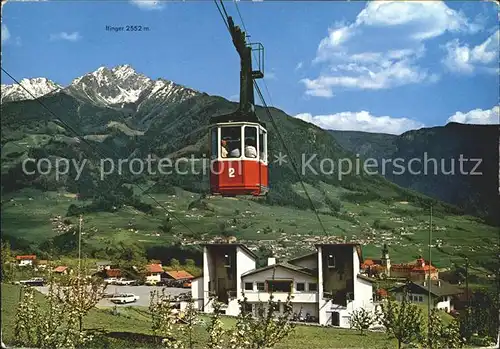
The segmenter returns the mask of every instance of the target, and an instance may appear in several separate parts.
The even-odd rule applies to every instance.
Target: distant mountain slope
[[[329,131],[340,145],[344,148],[361,156],[367,158],[371,157],[376,158],[383,157],[396,151],[397,149],[395,143],[398,136],[390,134],[362,132],[358,131],[339,131],[334,130]]]
[[[415,172],[422,171],[418,174],[412,174],[407,170],[402,175],[391,160],[386,166],[385,177],[395,183],[404,187],[409,188],[460,207],[471,213],[487,216],[499,223],[500,202],[498,194],[499,176],[499,127],[495,125],[469,125],[454,123],[450,123],[446,126],[427,128],[411,131],[398,136],[360,132],[340,131],[330,131],[333,137],[346,149],[354,153],[358,153],[363,157],[376,159],[379,165],[379,171],[382,172],[382,159],[393,159],[402,158],[407,163],[412,159],[419,159],[414,161]],[[467,174],[474,169],[476,161],[471,160],[467,161],[463,160],[463,171],[460,170],[460,159],[461,155],[465,159],[482,159],[475,172],[482,175]],[[427,155],[427,175],[423,165]],[[454,175],[448,173],[453,170],[454,165]],[[434,166],[436,158],[437,170]],[[422,160],[422,166],[417,162]]]

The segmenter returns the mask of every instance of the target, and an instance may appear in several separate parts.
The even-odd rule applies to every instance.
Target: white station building
[[[203,275],[192,281],[192,296],[195,300],[199,310],[210,314],[213,310],[211,302],[215,298],[224,304],[222,309],[226,315],[237,316],[240,311],[238,300],[245,298],[255,313],[258,302],[268,302],[271,291],[275,301],[285,302],[289,293],[292,295],[292,304],[294,312],[304,317],[308,315],[312,321],[321,324],[349,328],[350,313],[361,307],[372,312],[375,307],[373,301],[373,280],[360,274],[362,258],[360,245],[352,243],[342,244],[317,244],[315,252],[277,264],[275,258],[268,258],[268,266],[256,269],[256,255],[243,244],[213,244],[203,245]],[[279,312],[284,312],[283,304],[279,304]]]

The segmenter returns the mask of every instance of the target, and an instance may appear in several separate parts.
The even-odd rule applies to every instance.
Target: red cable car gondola
[[[226,196],[249,195],[259,196],[268,194],[268,167],[267,144],[267,132],[264,123],[259,120],[255,112],[254,99],[253,80],[264,77],[260,62],[263,55],[263,48],[261,44],[253,44],[258,45],[259,59],[259,69],[255,71],[252,68],[252,44],[246,45],[245,34],[239,27],[235,26],[230,16],[228,20],[233,42],[241,58],[240,93],[240,104],[238,109],[230,114],[212,117],[210,123],[210,144],[211,162],[210,181],[211,193]]]

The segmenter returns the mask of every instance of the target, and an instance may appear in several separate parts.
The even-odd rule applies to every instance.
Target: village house
[[[161,281],[161,275],[163,272],[163,268],[161,264],[150,264],[146,266],[146,283],[153,283],[153,284]]]
[[[18,262],[18,266],[33,266],[36,259],[36,255],[19,255],[15,257],[17,262]]]
[[[68,267],[66,266],[59,266],[53,269],[54,274],[55,273],[63,275],[67,275],[70,271]]]
[[[410,282],[406,285],[396,287],[391,290],[391,294],[395,295],[396,300],[402,301],[405,290],[407,287],[407,294],[411,302],[415,303],[428,304],[429,291],[431,296],[431,302],[432,306],[438,309],[441,309],[447,312],[452,312],[454,308],[456,297],[464,292],[456,286],[442,280],[431,280],[431,282],[425,280],[423,281],[414,281]]]
[[[105,271],[106,278],[117,278],[122,276],[121,270],[119,269],[104,269]]]
[[[195,277],[186,271],[182,270],[177,270],[179,271],[166,271],[162,274],[161,279],[172,280],[181,281],[190,280],[194,278]]]
[[[44,270],[46,269],[48,265],[48,261],[46,260],[39,260],[35,262],[36,269],[39,270]]]
[[[203,265],[203,275],[192,281],[192,296],[197,301],[198,309],[206,313],[212,312],[212,296],[224,304],[223,310],[226,315],[238,316],[240,310],[238,301],[246,297],[250,310],[255,312],[259,303],[268,301],[271,293],[276,301],[281,303],[277,312],[284,312],[283,305],[290,293],[293,312],[304,317],[308,314],[310,321],[325,325],[331,325],[346,328],[350,327],[349,321],[351,312],[360,308],[370,311],[374,311],[373,296],[373,280],[360,274],[360,267],[362,260],[360,244],[316,244],[316,251],[307,255],[279,263],[273,258],[268,258],[268,266],[256,269],[256,255],[243,244],[204,244]]]
[[[365,259],[361,265],[362,273],[371,276],[399,278],[415,281],[423,281],[428,279],[429,277],[433,280],[439,279],[439,270],[421,257],[414,262],[410,263],[392,264],[391,263],[387,245],[385,243],[382,250],[382,259]]]
[[[108,270],[111,269],[112,263],[111,261],[100,261],[96,263],[96,268],[98,272],[100,272],[104,270]]]

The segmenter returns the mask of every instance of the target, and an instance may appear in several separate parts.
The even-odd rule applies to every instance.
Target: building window
[[[253,290],[253,283],[247,282],[245,284],[245,290]]]
[[[268,289],[269,291],[274,292],[283,292],[290,293],[292,288],[292,284],[291,280],[269,280],[267,281]]]
[[[257,282],[257,290],[259,291],[263,291],[265,290],[265,286],[263,282]]]
[[[266,163],[267,161],[267,136],[266,132],[262,129],[260,129],[259,132],[259,140],[260,160]]]
[[[244,133],[245,137],[244,142],[244,151],[245,149],[244,156],[247,158],[253,158],[257,159],[258,158],[258,154],[257,133],[257,127],[253,126],[244,126]]]
[[[230,127],[221,127],[221,157],[234,158],[240,158],[242,154],[242,138],[241,140],[242,131],[240,126],[234,126]]]
[[[224,266],[227,268],[231,266],[231,259],[229,255],[227,253],[224,257]]]
[[[318,289],[317,284],[315,283],[309,283],[309,291],[312,292],[316,292]]]
[[[218,140],[218,130],[217,128],[213,128],[211,132],[211,157],[212,159],[216,159],[217,158],[219,153]]]
[[[419,302],[423,302],[423,296],[418,296],[418,300]]]
[[[328,264],[328,268],[334,268],[335,266],[335,256],[331,254],[329,255],[328,256],[327,262]]]
[[[296,286],[296,291],[305,291],[305,283],[297,283]]]

